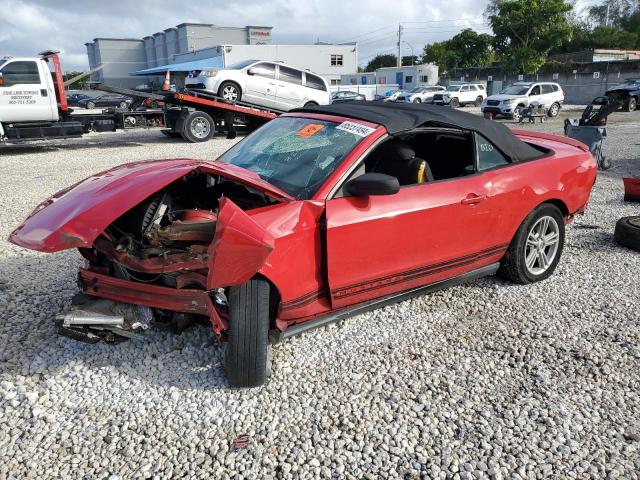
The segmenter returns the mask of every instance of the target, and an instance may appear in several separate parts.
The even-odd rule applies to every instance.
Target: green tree
[[[365,68],[365,72],[372,72],[379,68],[388,67],[395,67],[397,64],[397,57],[392,54],[379,54],[369,61],[369,62]]]
[[[495,51],[502,57],[504,71],[515,73],[536,73],[545,62],[549,51],[570,40],[572,36],[572,26],[568,21],[568,15],[572,10],[572,5],[562,0],[491,0],[486,12],[491,26],[495,35],[494,40]]]
[[[425,46],[423,52],[423,61],[435,63],[442,71],[458,68],[487,66],[493,61],[494,55],[492,47],[493,37],[488,34],[479,34],[475,31],[471,29],[465,29],[450,39],[444,41],[431,44]]]
[[[70,85],[68,88],[73,89],[83,89],[89,81],[90,76],[86,76]],[[63,74],[63,80],[66,81],[79,75],[84,72],[78,71],[69,71],[64,73]]]

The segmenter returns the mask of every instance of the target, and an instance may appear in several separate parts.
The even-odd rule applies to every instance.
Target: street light
[[[406,40],[402,42],[405,43],[411,49],[412,55],[412,65],[414,65],[415,57],[414,49],[412,45],[408,42]]]

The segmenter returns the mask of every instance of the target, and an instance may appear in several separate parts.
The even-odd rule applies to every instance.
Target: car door
[[[245,90],[243,93],[243,99],[250,103],[254,103],[268,107],[276,108],[276,93],[277,89],[276,76],[276,64],[269,62],[262,62],[254,65],[247,70],[247,78]]]
[[[528,98],[529,104],[536,103],[542,104],[545,102],[544,101],[541,90],[541,85],[539,84],[534,84],[531,88],[528,94]]]
[[[386,196],[352,197],[333,198],[326,201],[326,239],[327,271],[332,307],[338,308],[451,278],[493,262],[506,250],[507,245],[496,243],[493,238],[494,229],[492,203],[488,201],[486,175],[476,174],[440,181],[403,187],[397,194]]]
[[[38,62],[31,60],[17,60],[5,63],[0,71],[2,75],[2,83],[0,87],[0,121],[24,122],[31,121],[48,121],[57,119],[57,103],[54,92],[47,81],[45,75],[50,75]]]
[[[280,109],[289,110],[289,109],[301,106],[305,103],[306,93],[303,84],[303,72],[293,68],[282,65],[278,65],[276,100]]]
[[[461,87],[459,95],[459,102],[462,104],[470,101],[470,87],[467,85],[465,85]]]

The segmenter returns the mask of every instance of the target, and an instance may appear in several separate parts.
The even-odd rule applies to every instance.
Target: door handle
[[[465,198],[461,200],[461,204],[466,205],[474,205],[479,203],[485,200],[486,199],[486,195],[479,195],[471,193],[472,194],[468,194]]]
[[[48,96],[48,92],[47,89],[42,89],[40,90],[41,94],[42,97],[46,97]]]

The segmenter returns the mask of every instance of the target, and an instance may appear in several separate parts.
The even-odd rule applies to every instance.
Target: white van
[[[245,102],[279,110],[287,111],[294,108],[313,105],[326,105],[330,103],[329,87],[327,81],[319,75],[304,71],[279,62],[248,60],[227,67],[221,70],[209,69],[192,72],[186,79],[184,87],[194,89],[202,89],[217,95],[230,102]]]
[[[549,117],[553,117],[557,116],[564,101],[564,94],[562,89],[558,83],[550,82],[516,82],[502,90],[500,94],[488,96],[483,103],[481,109],[483,113],[491,113],[495,115],[501,115],[517,119],[520,117],[520,110],[534,103],[544,106]]]

